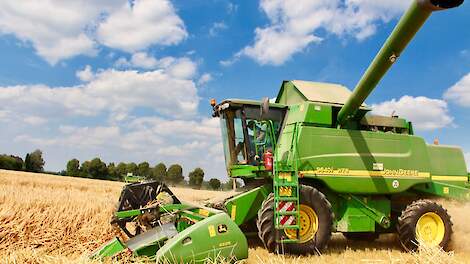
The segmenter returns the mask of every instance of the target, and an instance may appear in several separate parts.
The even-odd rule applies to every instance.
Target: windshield
[[[227,168],[233,164],[245,164],[258,165],[263,153],[268,150],[273,151],[278,137],[282,120],[285,112],[281,109],[271,109],[266,117],[261,120],[259,107],[255,106],[245,106],[243,108],[229,109],[225,110],[220,116],[225,157]]]
[[[248,162],[247,155],[243,125],[243,121],[241,115],[241,109],[234,111],[226,111],[221,117],[221,124],[225,158],[226,160],[226,164],[228,167],[231,163],[236,164],[245,164]]]

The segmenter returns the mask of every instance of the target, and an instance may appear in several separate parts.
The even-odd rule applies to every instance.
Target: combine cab
[[[433,11],[458,7],[464,0],[415,0],[401,19],[352,92],[341,85],[294,80],[283,82],[275,102],[228,99],[217,104],[212,100],[213,117],[220,118],[227,171],[230,177],[242,179],[249,190],[224,201],[218,208],[222,210],[191,206],[181,202],[164,185],[155,183],[128,186],[124,191],[113,222],[130,239],[126,242],[116,238],[98,250],[94,256],[110,256],[127,248],[136,254],[168,259],[172,262],[204,261],[218,255],[232,260],[245,258],[247,254],[246,240],[239,227],[256,226],[259,238],[270,252],[301,254],[315,254],[325,248],[334,232],[342,233],[347,239],[371,241],[386,233],[396,233],[405,250],[414,251],[421,245],[436,246],[447,249],[452,235],[452,223],[446,210],[432,198],[444,198],[462,200],[470,198],[469,176],[462,150],[458,147],[426,144],[422,138],[415,135],[410,121],[394,116],[372,116],[364,102]]]

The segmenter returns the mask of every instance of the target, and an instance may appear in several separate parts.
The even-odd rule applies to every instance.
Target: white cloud
[[[401,13],[409,4],[409,0],[391,1],[357,0],[285,0],[261,0],[260,8],[267,16],[270,22],[269,26],[255,28],[255,35],[254,44],[246,47],[241,51],[241,55],[246,55],[261,64],[281,65],[294,54],[303,51],[309,44],[321,42],[322,38],[318,31],[323,30],[338,36],[353,35],[356,39],[361,40],[375,33],[377,24],[381,22],[387,22]]]
[[[94,74],[90,65],[86,65],[84,69],[76,72],[76,77],[80,79],[81,81],[86,82],[90,81],[94,78]]]
[[[230,2],[227,5],[227,13],[230,14],[236,13],[238,10],[238,5],[234,4]]]
[[[97,38],[101,43],[110,47],[132,52],[145,49],[152,44],[169,45],[177,44],[187,36],[183,21],[178,17],[171,3],[167,0],[136,0],[132,6],[128,1],[116,11],[108,16],[97,28]]]
[[[470,168],[470,153],[465,153],[465,158],[467,165],[468,168]]]
[[[195,63],[185,58],[172,58],[163,60],[168,68],[160,68],[152,71],[140,72],[132,70],[117,70],[113,69],[101,70],[93,74],[88,66],[83,70],[78,72],[77,76],[88,83],[70,87],[51,87],[43,85],[30,85],[1,87],[0,100],[3,109],[19,114],[34,115],[41,116],[48,119],[66,115],[71,116],[96,116],[102,113],[110,113],[110,117],[123,121],[135,108],[146,108],[151,109],[162,115],[179,117],[195,115],[199,100],[195,83],[191,80],[196,70]]]
[[[115,66],[119,68],[130,68],[153,69],[162,69],[168,74],[175,78],[180,79],[192,79],[197,72],[197,64],[189,58],[185,57],[177,58],[169,56],[159,59],[155,58],[144,52],[133,53],[130,60],[122,57],[115,62]]]
[[[424,97],[403,96],[398,100],[394,99],[377,104],[373,104],[371,107],[374,114],[389,116],[393,113],[412,121],[415,128],[419,130],[431,130],[445,127],[452,124],[453,120],[449,113],[447,103],[443,100]]]
[[[38,55],[44,58],[51,64],[56,64],[59,60],[69,58],[79,54],[83,54],[92,55],[96,53],[95,43],[88,33],[86,28],[92,25],[101,12],[111,12],[115,9],[117,1],[93,1],[89,0],[79,1],[61,1],[57,0],[45,1],[25,1],[5,0],[0,2],[0,33],[7,34],[13,34],[21,40],[31,43]]]
[[[198,80],[198,82],[197,82],[199,86],[202,86],[206,84],[212,80],[213,80],[213,79],[212,75],[208,73],[204,73]]]
[[[218,35],[219,32],[228,28],[226,24],[222,21],[221,22],[217,22],[213,23],[213,24],[209,30],[209,35],[213,37],[217,35]]]
[[[42,125],[46,123],[47,123],[47,119],[43,118],[44,117],[34,116],[35,115],[26,117],[23,119],[25,123],[35,126],[36,125]]]
[[[153,69],[158,65],[158,61],[153,57],[144,52],[136,52],[138,53],[134,53],[131,58],[131,64],[137,67],[139,67],[147,69]]]
[[[456,83],[451,87],[444,93],[444,99],[450,101],[451,101],[461,106],[466,107],[470,107],[470,73],[469,73],[463,77]]]
[[[161,45],[170,45],[177,44],[187,36],[183,22],[176,13],[171,3],[167,0],[135,0],[132,7],[127,0],[107,0],[95,1],[91,0],[73,1],[54,0],[42,1],[26,1],[4,0],[0,2],[0,34],[13,34],[19,39],[33,46],[37,54],[53,65],[60,61],[82,54],[92,56],[96,55],[99,49],[99,44],[131,52],[144,49],[154,44]]]

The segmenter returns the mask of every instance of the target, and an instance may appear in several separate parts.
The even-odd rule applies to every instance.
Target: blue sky
[[[218,121],[211,118],[208,99],[275,97],[282,80],[298,79],[339,83],[352,89],[410,1],[332,0],[270,0],[248,1],[208,0],[203,1],[163,0],[44,1],[24,2],[5,0],[0,3],[0,139],[0,152],[22,155],[37,148],[44,150],[47,170],[62,170],[69,159],[87,160],[100,155],[106,162],[117,161],[183,163],[186,172],[198,166],[204,167],[207,177],[226,178],[225,173]],[[430,143],[437,137],[442,144],[461,145],[466,153],[470,153],[470,142],[467,136],[470,126],[470,5],[465,3],[457,9],[435,12],[367,101],[379,114],[390,115],[393,111],[413,121],[419,133]]]

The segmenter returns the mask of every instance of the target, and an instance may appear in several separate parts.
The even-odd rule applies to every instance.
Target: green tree
[[[24,162],[22,158],[16,156],[10,155],[0,155],[0,169],[12,170],[16,170],[18,171],[23,170],[24,166]]]
[[[75,176],[75,177],[80,175],[80,164],[79,160],[74,158],[74,159],[68,161],[66,167],[66,175],[71,176]]]
[[[127,165],[127,173],[132,173],[134,175],[138,175],[138,167],[136,163],[132,162],[128,164]]]
[[[122,180],[123,179],[126,174],[127,176],[127,164],[122,162],[121,162],[117,165],[115,174],[119,177],[118,178]]]
[[[99,158],[94,158],[92,161],[91,159],[88,170],[88,176],[89,174],[92,178],[99,179],[107,179],[108,177],[108,170],[106,164]]]
[[[148,178],[150,178],[151,174],[150,171],[150,167],[149,163],[145,161],[138,164],[138,175],[141,176]]]
[[[82,163],[80,169],[80,176],[83,177],[90,177],[89,173],[90,163],[92,162],[88,161],[86,161]]]
[[[31,153],[28,153],[25,158],[25,170],[31,172],[40,172],[44,171],[44,165],[45,163],[43,159],[42,154],[43,154],[41,150],[38,149]]]
[[[114,162],[112,162],[107,165],[108,171],[108,175],[109,173],[110,178],[114,179],[112,180],[120,179],[119,175],[117,173],[117,167],[116,167]]]
[[[221,185],[221,184],[220,180],[213,178],[209,180],[209,185],[213,190],[217,190],[220,189]]]
[[[204,175],[204,171],[200,168],[196,168],[191,172],[189,174],[189,185],[200,189],[203,182]]]
[[[167,182],[174,183],[172,184],[177,184],[184,180],[183,172],[182,167],[178,164],[173,164],[168,168],[167,175]]]
[[[156,179],[154,180],[162,181],[167,178],[167,169],[164,163],[158,163],[152,170],[152,178]]]

